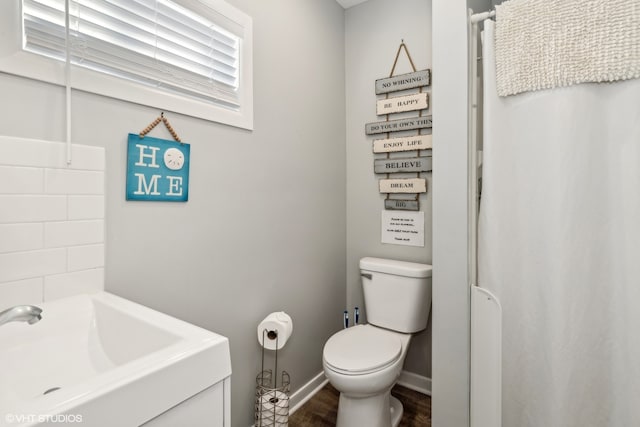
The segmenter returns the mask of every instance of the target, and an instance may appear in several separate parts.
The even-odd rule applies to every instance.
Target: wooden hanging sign
[[[432,170],[432,157],[415,157],[413,158],[378,159],[374,161],[374,172],[379,173],[422,172],[427,172]]]
[[[423,150],[432,149],[432,135],[415,135],[415,136],[384,139],[373,140],[373,152],[376,153],[395,152],[415,150]]]
[[[126,200],[151,201],[163,201],[184,202],[188,201],[190,153],[190,145],[183,143],[146,136],[141,138],[139,134],[129,134],[128,138],[126,188]]]
[[[422,178],[408,178],[406,179],[379,179],[379,193],[426,193],[426,179]]]
[[[396,76],[376,80],[375,84],[376,94],[381,94],[430,85],[430,69],[422,70]]]
[[[400,210],[419,211],[419,202],[416,200],[406,200],[388,199],[384,199],[384,205],[386,210]]]
[[[378,100],[376,110],[378,115],[382,115],[403,112],[421,110],[428,108],[428,94],[426,93],[420,93],[384,99]]]
[[[365,126],[365,131],[367,135],[391,132],[430,128],[432,127],[432,115],[427,115],[425,116],[408,118],[388,121],[384,121],[368,123]]]
[[[190,145],[183,143],[163,113],[138,134],[129,134],[128,138],[127,153],[126,200],[188,202],[189,182]],[[145,136],[162,121],[175,141],[167,140]]]

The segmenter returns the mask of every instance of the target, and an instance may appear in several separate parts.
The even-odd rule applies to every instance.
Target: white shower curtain
[[[640,427],[640,79],[614,83],[585,84],[500,98],[496,94],[494,47],[494,22],[486,22],[484,38],[484,160],[479,225],[479,284],[497,295],[503,307],[503,345],[502,426],[509,427]]]

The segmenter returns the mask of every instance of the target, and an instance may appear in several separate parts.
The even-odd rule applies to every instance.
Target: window
[[[66,84],[66,64],[68,51],[70,66],[69,80],[71,87],[121,99],[250,129],[252,125],[252,70],[251,51],[252,25],[251,18],[220,0],[12,0],[2,2],[0,13],[12,31],[14,46],[0,60],[0,70],[58,84]]]

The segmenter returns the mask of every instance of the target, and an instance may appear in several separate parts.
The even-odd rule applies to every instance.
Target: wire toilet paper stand
[[[277,330],[271,331],[264,329],[262,333],[262,343],[267,339],[276,341],[275,352],[275,363],[274,370],[265,370],[265,346],[262,344],[262,353],[261,372],[256,378],[255,409],[255,427],[288,427],[290,383],[290,377],[288,373],[283,370],[281,376],[280,386],[278,386],[278,334]]]

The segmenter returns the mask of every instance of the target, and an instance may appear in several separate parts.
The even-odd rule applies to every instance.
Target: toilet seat
[[[325,345],[323,355],[325,363],[331,370],[347,375],[361,375],[381,370],[397,361],[402,352],[402,343],[399,337],[393,333],[370,325],[357,325],[334,334]]]

